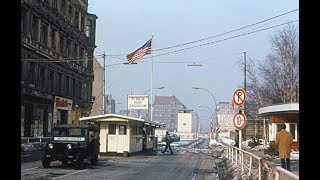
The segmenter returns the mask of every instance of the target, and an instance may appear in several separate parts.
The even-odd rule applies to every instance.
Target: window
[[[72,7],[70,4],[69,6],[68,10],[69,8],[68,15],[68,19],[71,23],[72,21]]]
[[[21,23],[21,32],[25,33],[26,35],[27,33],[28,19],[29,15],[26,10],[23,10],[21,16],[22,14]]]
[[[66,76],[66,96],[69,96],[70,92],[69,94],[69,78],[70,77]]]
[[[62,55],[64,51],[64,46],[63,48],[64,43],[64,39],[62,35],[60,34],[59,48],[59,51]]]
[[[293,142],[297,142],[298,141],[297,132],[297,123],[285,123],[286,127],[286,130],[292,134]],[[273,123],[270,128],[270,125],[269,128],[269,139],[271,140],[275,140],[276,136],[276,133],[280,131],[281,129],[281,124],[283,123]]]
[[[84,20],[84,15],[82,15],[81,18],[81,29],[82,33],[84,30],[84,25],[85,21],[84,23],[85,18]]]
[[[126,135],[127,133],[127,125],[119,125],[119,135]]]
[[[32,39],[37,41],[38,39],[37,40],[38,26],[38,18],[34,15],[32,16],[31,31],[31,35]]]
[[[35,76],[34,78],[35,63],[34,62],[30,62],[29,67],[29,80],[30,84],[34,84],[35,78],[34,80]]]
[[[74,44],[74,48],[73,53],[74,57],[79,57],[78,51],[79,45],[75,43]]]
[[[65,16],[65,0],[61,0],[60,5],[60,11],[63,17]]]
[[[45,69],[42,67],[40,67],[39,78],[39,86],[40,90],[44,90],[45,88]]]
[[[49,91],[52,92],[54,91],[53,87],[54,89],[54,72],[52,71],[49,72],[50,84]]]
[[[76,80],[74,79],[72,79],[72,88],[73,86],[72,91],[72,97],[75,98],[76,96]]]
[[[71,45],[70,40],[67,40],[66,43],[66,54],[64,54],[68,57],[72,56],[71,55]]]
[[[82,92],[83,94],[82,89],[82,83],[83,82],[79,81],[79,85],[78,87],[79,89],[78,90],[79,94],[78,92],[79,97],[77,98],[82,99]]]
[[[58,75],[58,85],[57,83],[58,93],[61,94],[62,92],[62,75],[60,72]]]
[[[55,39],[56,30],[52,28],[51,29],[51,48],[55,50],[56,50],[56,37]]]
[[[289,123],[289,129],[290,131],[288,132],[291,132],[293,138],[293,142],[297,142],[298,141],[297,132],[297,123]],[[288,124],[287,125],[288,127]]]
[[[86,36],[89,37],[91,37],[91,32],[92,24],[92,20],[89,20],[88,18],[87,23]]]
[[[78,30],[79,28],[79,12],[77,11],[75,11],[75,15],[74,24],[75,25]]]
[[[48,31],[48,25],[46,23],[42,22],[41,30],[40,37],[40,42],[46,45],[47,45],[47,41]]]
[[[116,124],[109,124],[108,126],[108,130],[109,134],[116,134]]]
[[[52,8],[55,9],[57,9],[57,0],[51,0],[52,4]]]

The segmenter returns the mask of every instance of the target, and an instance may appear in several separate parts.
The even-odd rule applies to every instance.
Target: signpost
[[[241,149],[242,139],[242,129],[245,127],[247,119],[244,113],[242,113],[241,109],[234,115],[233,122],[234,126],[239,130],[239,149]],[[243,105],[246,99],[246,93],[244,89],[240,88],[239,88],[234,91],[232,100],[234,104],[240,107]]]

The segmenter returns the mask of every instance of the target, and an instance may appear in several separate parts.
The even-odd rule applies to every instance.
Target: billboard
[[[128,109],[148,109],[148,95],[128,95]]]

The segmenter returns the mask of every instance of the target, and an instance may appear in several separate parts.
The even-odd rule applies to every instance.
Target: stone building
[[[58,124],[65,124],[78,123],[81,116],[89,116],[92,105],[92,98],[93,66],[92,59],[95,47],[95,23],[98,16],[88,13],[88,0],[21,0],[21,137],[41,137],[50,135],[52,127]]]
[[[175,96],[155,96],[154,104],[153,109],[153,121],[166,124],[166,129],[172,132],[176,132],[178,127],[178,114],[180,110],[182,110],[187,109],[185,105],[180,102]]]

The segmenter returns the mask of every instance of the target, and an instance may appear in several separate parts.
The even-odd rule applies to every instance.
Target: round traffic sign
[[[240,106],[245,102],[246,98],[246,93],[244,89],[240,88],[239,88],[235,90],[233,96],[233,102],[238,106]]]
[[[235,114],[233,118],[233,122],[234,126],[238,129],[242,129],[246,124],[247,119],[245,115],[246,114],[241,113],[243,112],[239,112]]]

